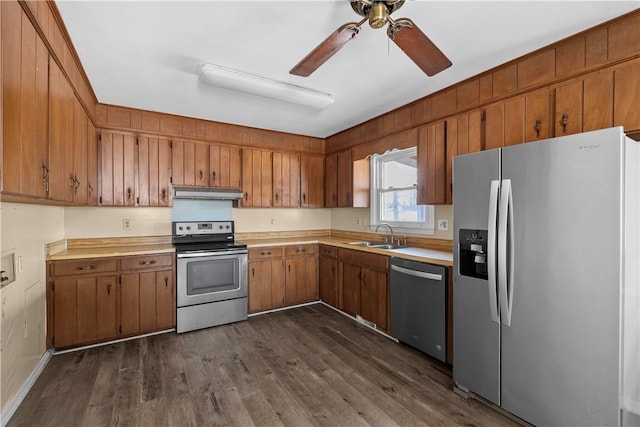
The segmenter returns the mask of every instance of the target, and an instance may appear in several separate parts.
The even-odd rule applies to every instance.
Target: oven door
[[[177,306],[181,307],[247,297],[247,253],[245,249],[241,251],[209,252],[203,253],[177,253],[177,265],[176,269],[177,279]]]

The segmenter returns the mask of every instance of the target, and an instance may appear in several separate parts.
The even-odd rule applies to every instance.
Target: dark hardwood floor
[[[54,356],[8,425],[69,426],[165,426],[247,425],[270,426],[416,426],[457,425],[498,426],[517,425],[512,421],[474,399],[466,400],[452,392],[451,368],[404,345],[392,341],[321,304],[253,317],[247,321],[179,335],[170,333]]]

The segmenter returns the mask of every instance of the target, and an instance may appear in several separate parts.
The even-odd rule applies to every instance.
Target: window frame
[[[387,223],[396,231],[408,233],[435,235],[435,209],[433,205],[416,205],[423,209],[424,222],[392,221],[385,221],[380,219],[381,209],[381,200],[382,194],[400,190],[415,189],[417,192],[417,183],[418,175],[416,169],[416,186],[408,187],[395,188],[391,190],[387,188],[381,188],[383,177],[383,164],[388,161],[393,161],[404,158],[411,157],[417,157],[417,147],[409,147],[411,148],[389,150],[382,154],[373,154],[370,159],[370,227],[373,231],[380,223]]]

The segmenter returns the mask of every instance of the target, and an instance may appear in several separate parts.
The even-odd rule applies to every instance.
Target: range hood
[[[174,199],[208,200],[238,200],[242,199],[242,191],[235,189],[225,189],[203,188],[188,188],[174,187]]]

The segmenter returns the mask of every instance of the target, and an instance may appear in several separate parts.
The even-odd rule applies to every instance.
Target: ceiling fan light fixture
[[[388,21],[389,13],[387,7],[384,3],[380,2],[374,4],[371,8],[369,14],[369,24],[372,28],[377,29],[381,28],[386,25]]]
[[[201,82],[213,86],[282,101],[306,106],[318,109],[324,109],[333,104],[334,100],[333,96],[329,94],[300,86],[291,84],[244,72],[212,64],[205,64],[200,67],[199,77]]]

